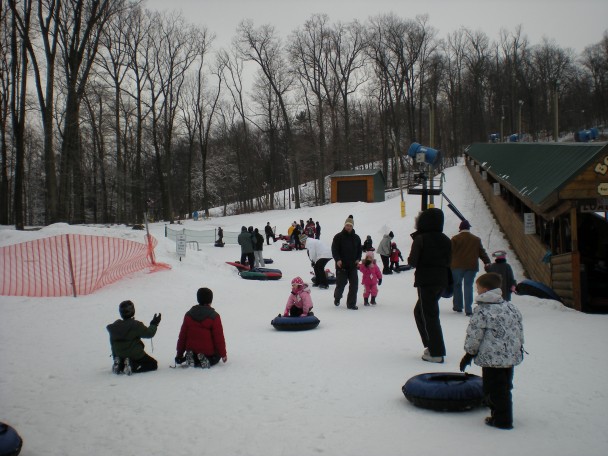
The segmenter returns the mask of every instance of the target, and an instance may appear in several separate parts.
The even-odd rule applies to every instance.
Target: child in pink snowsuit
[[[364,287],[363,295],[365,307],[370,305],[368,299],[371,293],[371,304],[376,306],[376,301],[375,299],[378,293],[378,285],[381,285],[382,281],[382,273],[375,260],[373,252],[367,252],[363,262],[359,264],[359,269],[362,274],[362,284]]]
[[[313,315],[312,311],[313,305],[308,286],[300,277],[295,277],[291,283],[292,289],[287,302],[283,316],[286,317],[290,316],[295,317]]]

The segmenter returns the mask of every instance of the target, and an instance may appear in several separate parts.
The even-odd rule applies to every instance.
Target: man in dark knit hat
[[[463,312],[463,307],[467,316],[472,315],[473,293],[473,288],[475,277],[479,269],[479,258],[487,268],[492,263],[482,244],[481,239],[470,232],[471,224],[465,220],[460,223],[459,229],[459,233],[451,238],[452,250],[451,270],[454,282],[453,311],[458,312]]]
[[[208,368],[218,363],[221,358],[224,363],[228,360],[222,322],[220,316],[211,305],[213,298],[213,292],[208,288],[200,288],[197,293],[198,305],[194,305],[185,315],[178,339],[175,360],[177,364],[182,364],[185,360],[187,367],[195,367]]]
[[[349,289],[347,297],[347,309],[358,310],[356,303],[358,287],[358,267],[362,253],[361,239],[353,230],[354,223],[351,215],[345,222],[343,230],[338,233],[334,236],[331,248],[333,257],[336,265],[336,288],[334,294],[334,305],[339,306],[347,281],[349,284]]]

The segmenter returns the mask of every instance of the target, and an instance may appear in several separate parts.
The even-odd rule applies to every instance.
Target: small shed
[[[331,188],[331,203],[340,202],[355,202],[359,201],[368,202],[381,202],[385,200],[385,180],[382,171],[377,169],[364,169],[358,170],[338,171],[329,176]]]

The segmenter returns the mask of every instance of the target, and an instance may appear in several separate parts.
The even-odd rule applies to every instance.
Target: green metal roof
[[[607,143],[477,143],[470,146],[465,152],[486,170],[516,190],[522,198],[527,199],[540,206],[552,194],[563,187],[583,170],[607,148]]]
[[[340,177],[361,176],[366,176],[375,175],[379,173],[383,177],[381,170],[377,169],[361,169],[357,170],[350,170],[336,171],[328,177]]]

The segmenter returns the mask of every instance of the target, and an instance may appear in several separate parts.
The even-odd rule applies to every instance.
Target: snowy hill
[[[515,295],[513,300],[524,316],[527,357],[514,371],[514,431],[501,431],[483,425],[487,408],[461,413],[441,413],[416,408],[405,399],[400,389],[407,379],[422,372],[458,371],[468,318],[451,310],[451,300],[441,300],[441,318],[447,351],[445,365],[428,364],[420,359],[423,350],[412,315],[416,297],[412,271],[386,276],[380,288],[377,307],[350,311],[333,305],[333,289],[312,291],[315,313],[322,322],[316,330],[297,333],[277,332],[269,321],[285,308],[291,278],[298,275],[310,282],[310,264],[305,251],[282,252],[279,243],[264,248],[264,253],[284,275],[278,282],[243,281],[227,262],[240,258],[240,247],[201,245],[201,251],[188,250],[186,257],[179,261],[174,242],[164,237],[164,224],[153,224],[151,233],[158,239],[157,260],[172,265],[171,271],[134,275],[88,296],[73,298],[46,298],[0,297],[0,420],[14,426],[25,441],[21,455],[313,455],[488,455],[605,456],[608,446],[606,427],[608,361],[603,349],[608,345],[608,316],[577,313],[556,302]],[[409,251],[415,217],[421,205],[419,196],[407,196],[407,216],[401,219],[399,193],[394,192],[383,203],[349,203],[184,222],[187,228],[238,231],[242,225],[263,228],[268,221],[283,233],[292,221],[311,218],[322,225],[321,239],[329,243],[351,213],[354,217],[356,231],[362,238],[371,234],[375,246],[389,229],[406,258]],[[214,290],[214,306],[223,318],[229,360],[206,371],[195,369],[171,369],[178,333],[185,312],[196,302],[196,290],[206,285]],[[146,341],[146,351],[159,361],[158,372],[129,376],[113,376],[106,325],[118,318],[118,304],[128,298],[136,304],[136,318],[147,324],[155,312],[162,312],[162,321],[153,342]],[[520,266],[464,166],[446,169],[445,193],[471,222],[472,232],[480,236],[488,252],[504,248],[518,280],[523,279]],[[77,227],[60,224],[34,232],[0,231],[0,246],[61,232],[101,234],[133,239],[135,233],[127,227]],[[445,233],[450,237],[457,233],[460,220],[446,208]],[[469,371],[481,376],[481,369],[474,365]]]

